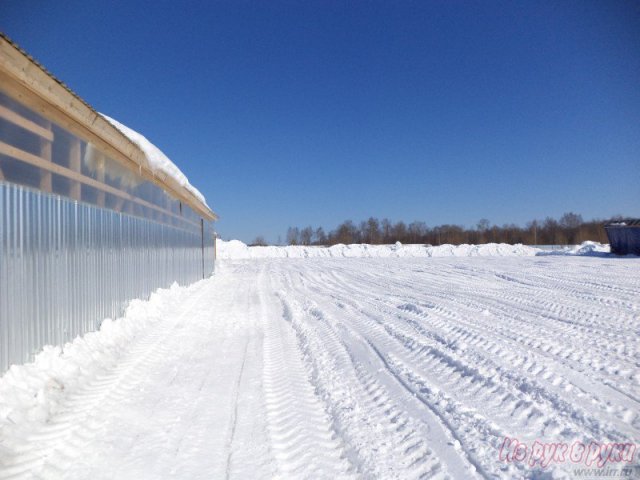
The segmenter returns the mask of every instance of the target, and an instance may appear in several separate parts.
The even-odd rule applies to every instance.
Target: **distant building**
[[[628,219],[609,223],[605,227],[611,248],[611,252],[620,255],[624,255],[631,254],[640,255],[640,219]]]
[[[215,252],[213,221],[217,218],[199,194],[170,162],[172,169],[159,169],[142,147],[87,104],[7,38],[0,33],[0,374],[12,364],[27,361],[46,344],[62,344],[85,332],[97,329],[104,318],[117,318],[131,299],[147,297],[155,288],[189,283],[210,275],[214,270]]]

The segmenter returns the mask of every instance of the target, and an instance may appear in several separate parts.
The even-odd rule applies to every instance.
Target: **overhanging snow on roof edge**
[[[156,174],[161,173],[173,179],[190,192],[204,204],[207,205],[205,198],[202,193],[190,184],[187,178],[179,168],[156,146],[141,134],[112,118],[106,115],[101,113],[102,116],[120,131],[143,151],[147,160],[149,166]]]
[[[0,83],[2,87],[27,105],[76,133],[86,138],[131,170],[156,184],[187,205],[208,220],[217,220],[217,216],[210,208],[199,192],[178,175],[174,175],[150,161],[143,148],[95,110],[7,37],[0,31]]]

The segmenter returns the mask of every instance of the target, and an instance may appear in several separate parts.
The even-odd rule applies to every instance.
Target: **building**
[[[640,219],[629,219],[611,222],[605,226],[612,253],[620,255],[626,255],[631,254],[640,255]]]
[[[119,317],[131,299],[146,297],[157,288],[170,286],[174,282],[187,284],[210,275],[214,269],[215,255],[214,214],[203,198],[167,158],[164,163],[148,153],[151,146],[143,144],[134,132],[99,114],[5,36],[0,34],[0,374],[12,364],[28,361],[46,344],[60,345],[88,331],[97,329],[103,319]]]

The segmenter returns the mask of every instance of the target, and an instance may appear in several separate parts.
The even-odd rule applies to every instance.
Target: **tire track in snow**
[[[232,448],[234,440],[238,416],[238,399],[247,357],[247,350],[250,343],[247,341],[243,350],[242,358],[242,362],[241,364],[237,382],[235,386],[234,405],[233,413],[231,419],[231,425],[229,437],[230,437],[227,443],[228,452],[227,457],[227,464],[224,478],[229,479],[231,475],[231,469],[233,453],[233,449]]]
[[[469,322],[464,321],[465,309],[460,307],[456,310],[453,306],[448,309],[444,309],[438,305],[429,305],[433,310],[431,315],[422,312],[414,305],[409,305],[410,308],[401,308],[403,316],[418,314],[429,316],[429,335],[432,335],[433,327],[437,326],[439,330],[445,332],[437,335],[442,344],[452,350],[456,350],[457,345],[463,345],[467,342],[484,351],[488,350],[499,354],[491,357],[498,358],[503,350],[511,357],[505,366],[508,375],[514,377],[509,371],[519,362],[522,345],[514,344],[512,349],[505,349],[486,337],[488,336],[479,332],[475,335],[470,335],[468,331],[472,332],[478,328]],[[574,371],[568,368],[561,362],[552,362],[553,368],[549,368],[549,363],[546,358],[540,358],[540,352],[525,350],[527,354],[536,357],[531,360],[524,359],[521,363],[528,363],[525,375],[537,377],[542,372],[545,379],[554,374],[553,370],[561,370],[563,375],[572,380],[576,385],[569,384],[563,377],[554,376],[562,383],[557,386],[553,384],[548,386],[557,393],[566,388],[574,389],[581,395],[576,400],[578,404],[589,407],[595,402],[600,404],[603,411],[611,409],[609,405],[600,400],[595,394],[602,395],[602,383],[609,385],[607,380],[595,384],[590,376],[576,375]],[[617,412],[619,427],[628,422],[629,409],[623,405],[628,404],[628,397],[624,398],[620,395],[618,389],[612,387],[608,397],[617,398],[619,406]],[[462,340],[451,334],[451,324],[463,324],[466,338]],[[521,340],[511,328],[508,335],[501,330],[497,336],[502,340],[513,344],[513,339]],[[404,306],[395,304],[383,315],[385,319],[393,320],[396,316],[393,311],[396,305],[399,308]],[[419,324],[409,319],[418,332],[424,334],[424,328],[420,332]],[[377,309],[381,307],[380,303],[368,301]],[[437,318],[443,314],[448,318],[444,319]],[[441,315],[433,315],[434,311]],[[491,361],[483,358],[479,360]]]
[[[306,478],[333,477],[343,478],[352,476],[352,467],[345,456],[342,443],[337,437],[322,403],[317,397],[309,380],[309,373],[302,361],[294,332],[278,310],[279,303],[272,293],[263,291],[260,296],[263,313],[265,337],[264,348],[264,368],[263,379],[268,426],[272,452],[275,456],[280,474],[286,477]]]
[[[452,472],[455,478],[473,478],[473,470],[469,468],[464,456],[457,452],[447,440],[448,436],[437,423],[423,418],[417,422],[416,417],[424,417],[426,412],[422,407],[411,415],[413,399],[401,399],[407,392],[399,392],[394,388],[395,382],[383,377],[379,366],[366,362],[372,358],[353,350],[359,347],[354,343],[345,341],[345,331],[334,328],[325,321],[324,313],[316,309],[305,308],[284,298],[285,294],[282,290],[280,295],[287,317],[295,328],[307,358],[307,362],[312,365],[314,384],[323,397],[333,418],[338,432],[344,440],[353,463],[360,466],[360,473],[366,477],[381,478],[449,478]]]
[[[477,306],[487,302],[487,289],[476,284],[473,291],[465,282],[477,282],[477,278],[468,279],[454,271],[445,285],[449,288],[462,288],[463,294],[437,295],[427,318],[421,317],[422,311],[411,304],[394,302],[388,297],[414,295],[423,287],[414,283],[409,291],[402,271],[397,268],[389,275],[376,274],[374,269],[360,271],[341,264],[327,271],[311,272],[306,279],[307,287],[299,289],[295,297],[307,296],[324,303],[331,298],[336,305],[351,310],[345,313],[345,322],[358,329],[382,349],[401,355],[390,362],[407,373],[406,364],[426,373],[429,379],[438,379],[439,386],[435,391],[452,393],[464,403],[455,402],[450,397],[444,402],[449,410],[446,415],[458,417],[456,427],[462,431],[493,432],[494,440],[490,444],[497,445],[504,433],[528,431],[533,434],[561,435],[568,422],[574,425],[574,434],[601,441],[632,438],[638,427],[627,427],[630,412],[627,399],[614,388],[602,393],[602,384],[594,382],[593,376],[577,374],[556,358],[545,357],[531,345],[525,350],[515,330],[509,338],[501,334],[496,337],[489,324],[484,332],[466,318],[474,313],[477,317],[484,309],[471,311],[465,293],[475,300]],[[488,442],[487,436],[472,436],[467,439],[469,449]],[[476,407],[480,398],[484,407],[493,404],[488,416],[491,421],[483,420]],[[409,378],[428,389],[435,385],[414,373]],[[499,469],[493,452],[484,461]],[[502,429],[492,422],[499,419],[506,406],[510,415],[502,415]],[[612,407],[618,431],[602,419],[608,417],[612,421]],[[531,296],[533,292],[518,290],[514,298]],[[593,401],[600,405],[601,414],[593,416]],[[581,309],[564,309],[561,314],[576,314]],[[576,410],[574,401],[584,407]],[[560,368],[563,377],[554,372]],[[437,363],[424,363],[430,358]],[[460,424],[467,417],[467,426]],[[372,323],[370,318],[375,318],[378,325]],[[514,365],[513,361],[520,361],[520,366]],[[409,305],[404,309],[397,309],[403,305]],[[490,373],[488,378],[481,371]],[[479,370],[467,366],[476,365]],[[496,340],[508,342],[500,344]]]
[[[504,352],[507,366],[511,369],[521,363],[527,375],[533,374],[546,380],[553,377],[550,387],[554,390],[574,389],[583,399],[577,398],[576,403],[590,407],[594,402],[600,404],[601,410],[608,410],[610,406],[599,399],[603,392],[603,385],[610,388],[606,396],[615,399],[619,406],[629,404],[629,399],[637,404],[637,398],[612,384],[612,380],[596,370],[583,368],[580,361],[587,353],[578,354],[565,351],[567,347],[554,340],[553,345],[540,335],[538,326],[537,337],[527,322],[520,322],[517,328],[498,326],[480,329],[479,325],[464,319],[475,315],[489,305],[491,312],[487,321],[491,320],[502,311],[506,317],[513,318],[514,310],[509,310],[509,301],[513,295],[507,295],[501,300],[483,298],[484,304],[467,298],[475,296],[471,293],[464,296],[464,305],[442,307],[441,304],[427,306],[435,310],[424,309],[419,301],[401,313],[405,316],[412,316],[423,321],[428,321],[430,329],[437,328],[452,346],[469,343],[483,351],[490,351],[495,354],[492,358],[501,358]],[[620,421],[628,423],[627,409],[620,409],[617,414]],[[614,344],[623,344],[624,335],[619,335]],[[576,343],[580,346],[584,343],[578,339]],[[505,348],[505,342],[512,348]],[[562,333],[557,338],[565,338]],[[626,370],[632,372],[632,366]],[[394,306],[389,304],[390,310]],[[486,330],[490,330],[490,336]]]
[[[389,408],[383,410],[384,416],[390,416],[392,411],[407,412],[412,412],[412,415],[404,420],[405,425],[410,422],[414,425],[410,436],[406,436],[399,442],[402,446],[410,438],[425,449],[426,453],[422,455],[423,459],[429,456],[433,447],[441,459],[446,459],[447,470],[453,470],[454,478],[474,478],[475,472],[488,479],[488,474],[474,455],[472,451],[461,444],[459,434],[441,413],[430,404],[418,397],[417,393],[390,365],[386,358],[375,345],[374,338],[388,340],[385,334],[380,331],[362,333],[362,329],[354,328],[349,324],[357,322],[342,322],[334,328],[340,332],[341,341],[353,364],[360,381],[367,386],[374,381],[376,385],[376,398],[385,398],[385,405],[393,405],[393,409]],[[446,445],[439,445],[433,441],[435,432],[435,439],[447,438]],[[325,315],[335,318],[341,313],[330,309],[331,314],[321,315],[324,320]],[[430,468],[428,473],[429,477],[440,470],[439,463],[437,468]],[[379,362],[364,362],[357,360],[363,358],[373,359],[377,358]],[[402,455],[398,455],[398,463],[403,464]],[[348,307],[343,303],[344,312],[349,312]],[[355,319],[355,313],[348,316]],[[419,424],[413,420],[419,418]],[[317,312],[315,307],[310,310]],[[419,473],[420,478],[425,473]],[[321,316],[316,312],[315,317]],[[418,461],[411,464],[417,465]]]
[[[522,359],[518,352],[519,344],[515,344],[511,337],[502,336],[501,345],[480,335],[462,334],[462,340],[457,334],[447,330],[447,320],[439,320],[432,315],[429,318],[431,327],[437,326],[441,327],[441,333],[436,336],[437,342],[423,346],[417,345],[412,337],[416,332],[428,338],[435,338],[430,331],[426,332],[420,323],[410,317],[420,318],[420,310],[413,305],[411,309],[403,308],[401,314],[394,315],[412,327],[394,326],[393,322],[387,322],[383,327],[404,346],[408,346],[413,350],[435,349],[443,351],[437,355],[461,366],[468,362],[483,370],[500,376],[499,380],[512,384],[520,391],[535,392],[539,400],[547,399],[549,408],[557,410],[560,405],[566,413],[567,418],[585,418],[584,410],[592,410],[594,404],[607,414],[611,414],[611,405],[602,400],[592,392],[602,393],[602,384],[594,384],[589,378],[577,376],[575,372],[556,362],[551,364],[537,352],[526,351],[530,359]],[[621,407],[614,412],[617,417],[617,429],[626,430],[628,407]],[[458,346],[468,344],[480,351],[490,351],[497,354],[490,357],[484,357],[471,350],[464,352]],[[616,397],[620,406],[628,403],[627,399],[612,391],[608,397]],[[571,405],[559,401],[570,388],[572,399]],[[390,309],[388,314],[383,314],[377,320],[382,324],[381,318],[391,318],[395,313]],[[525,371],[520,374],[513,367],[522,364]],[[601,427],[595,426],[594,435],[602,435]],[[505,348],[504,342],[512,344],[512,348]],[[541,382],[552,377],[552,382]],[[502,358],[502,363],[494,361]]]

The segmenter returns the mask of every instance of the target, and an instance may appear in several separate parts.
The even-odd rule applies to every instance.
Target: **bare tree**
[[[477,242],[480,243],[487,243],[487,233],[490,227],[490,222],[487,218],[483,218],[478,221],[477,226],[478,235]]]
[[[267,246],[268,244],[263,236],[259,235],[258,235],[249,246]]]
[[[496,242],[535,244],[550,244],[579,243],[586,240],[606,241],[606,234],[602,221],[595,220],[585,223],[581,215],[569,211],[558,220],[548,217],[542,222],[537,219],[527,223],[524,228],[509,222],[501,226],[490,224],[489,220],[483,218],[477,223],[475,228],[466,228],[460,225],[446,224],[429,228],[423,221],[415,221],[408,225],[401,221],[393,224],[387,218],[380,221],[373,217],[356,225],[351,220],[347,220],[328,233],[320,226],[314,231],[310,226],[301,230],[296,227],[290,227],[287,232],[287,243],[293,245],[301,244],[333,245],[337,243],[351,243],[366,242],[371,244],[400,242],[405,243],[454,244]]]
[[[310,245],[313,235],[313,227],[309,226],[304,228],[300,231],[300,244],[305,245]]]
[[[300,232],[298,228],[299,227],[289,227],[287,231],[287,244],[290,245],[298,245],[300,242]]]
[[[529,231],[529,237],[526,243],[532,245],[538,245],[538,232],[539,224],[538,220],[535,220],[528,222],[526,226],[528,231]]]
[[[577,228],[583,223],[583,219],[580,214],[576,214],[572,212],[568,212],[563,214],[559,221],[560,226],[564,228]]]
[[[584,223],[581,215],[571,212],[567,212],[560,218],[559,223],[563,229],[566,236],[567,243],[572,244],[576,243],[580,226]]]
[[[370,217],[366,222],[362,222],[361,227],[361,240],[365,243],[372,244],[376,244],[380,243],[381,235],[380,228],[380,224],[378,220],[374,217]]]
[[[381,222],[381,242],[386,244],[391,243],[392,226],[391,222],[388,218],[384,218]]]
[[[427,227],[425,222],[421,221],[415,221],[408,225],[407,234],[407,242],[414,244],[421,243],[425,243],[426,238]]]
[[[323,228],[322,227],[318,227],[314,233],[315,241],[314,243],[318,245],[324,245],[328,244],[327,237]]]
[[[477,227],[478,231],[483,232],[487,231],[490,226],[490,222],[487,218],[483,218],[478,221]]]
[[[559,244],[559,233],[560,227],[557,221],[551,217],[546,217],[544,221],[542,226],[541,237],[541,244]]]
[[[337,227],[335,238],[337,243],[348,244],[355,243],[357,235],[357,230],[355,226],[351,220],[347,220]]]
[[[406,242],[407,238],[407,228],[405,222],[399,221],[393,226],[392,231],[392,242],[396,242],[398,241],[402,242]]]

